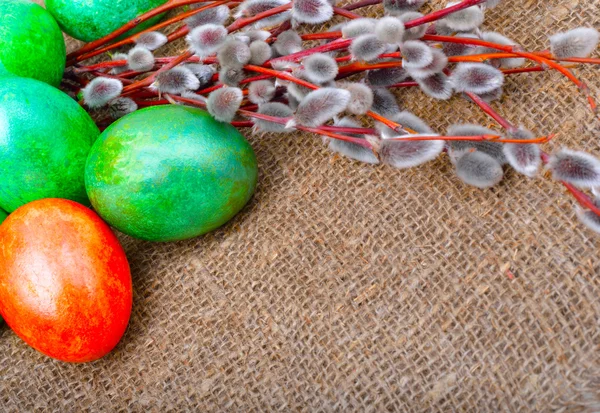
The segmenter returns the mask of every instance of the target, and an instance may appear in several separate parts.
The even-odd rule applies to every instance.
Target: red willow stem
[[[534,72],[542,72],[547,70],[548,69],[542,66],[535,66],[533,67],[524,68],[506,69],[502,70],[502,72],[506,75]]]
[[[91,71],[90,73],[97,77],[102,77],[115,79],[121,81],[124,85],[128,85],[132,83],[133,83],[133,81],[129,79],[120,77],[115,75],[107,74],[102,72],[96,71]]]
[[[383,1],[381,0],[364,0],[348,5],[344,7],[347,10],[354,10],[359,8],[366,7],[379,4]]]
[[[387,139],[385,140],[404,141],[430,141],[434,140],[453,141],[489,141],[503,143],[528,144],[538,144],[545,143],[551,140],[556,135],[552,135],[541,137],[534,139],[505,139],[498,135],[488,135],[466,136],[450,136],[428,135],[413,136],[405,135]]]
[[[502,53],[492,53],[477,55],[470,55],[449,57],[451,63],[453,58],[460,58],[465,59],[459,61],[484,61],[487,59],[494,59],[519,57],[519,54],[504,52]],[[546,52],[532,52],[531,54],[554,61],[559,62],[579,63],[586,64],[600,65],[600,59],[596,58],[558,58],[551,55]],[[329,32],[321,32],[302,35],[301,38],[306,41],[315,40],[333,40],[340,39],[343,34],[339,31],[333,31]],[[379,58],[401,58],[401,53],[397,52],[393,53],[386,53],[379,56]],[[530,71],[543,71],[539,69],[531,70],[533,68],[518,68],[513,70],[525,72]],[[570,67],[565,65],[565,69]]]
[[[334,13],[340,16],[345,17],[349,19],[355,19],[362,18],[362,16],[357,14],[353,13],[345,8],[342,8],[334,6],[333,9]]]
[[[338,39],[329,43],[315,47],[310,49],[306,49],[299,52],[288,55],[275,58],[265,62],[265,66],[272,66],[272,62],[277,61],[290,61],[297,62],[308,56],[309,56],[315,53],[325,53],[345,49],[351,45],[353,39]]]
[[[517,130],[515,126],[499,114],[484,100],[479,96],[471,92],[465,92],[466,95],[475,103],[489,116],[493,119],[501,126],[511,133]]]
[[[307,34],[301,35],[302,40],[320,40],[339,39],[342,37],[342,33],[339,31],[333,31],[331,32],[326,32]]]
[[[230,33],[236,30],[238,30],[246,26],[262,19],[268,17],[284,12],[291,9],[293,4],[291,2],[284,5],[277,7],[271,9],[251,17],[239,19],[227,27],[228,32]]]
[[[241,85],[250,83],[255,81],[272,79],[273,77],[272,75],[268,75],[264,74],[265,75],[261,75],[248,78],[241,80],[239,84]],[[210,93],[225,86],[224,84],[220,83],[215,85],[214,85],[204,89],[202,89],[196,92],[198,94],[202,95]]]
[[[402,82],[394,84],[387,86],[387,88],[403,88],[414,87],[419,86],[418,82],[414,81],[404,81],[406,82]]]
[[[461,10],[483,3],[488,0],[465,0],[455,5],[441,10],[436,11],[417,19],[405,23],[405,28],[408,29],[421,25],[442,19],[448,15]]]
[[[127,60],[113,60],[99,63],[87,66],[83,66],[75,67],[74,70],[75,73],[81,73],[103,69],[108,69],[127,65]],[[214,58],[209,58],[201,59],[197,56],[193,56],[186,60],[186,62],[195,63],[213,63],[217,60]],[[160,57],[155,59],[155,63],[162,64],[170,63],[170,62],[178,57],[177,55],[173,57]]]
[[[448,43],[467,44],[487,47],[499,50],[532,60],[544,65],[546,65],[558,71],[570,80],[583,92],[587,99],[591,109],[594,114],[597,115],[597,106],[594,99],[590,94],[589,88],[575,76],[568,69],[554,61],[529,52],[523,52],[517,51],[515,46],[507,46],[481,40],[447,36],[425,35],[422,40],[443,42]]]
[[[278,37],[279,35],[285,31],[289,30],[291,28],[291,24],[290,20],[286,20],[277,27],[276,28],[271,30],[271,37],[265,41],[270,42],[274,39]]]
[[[372,145],[365,139],[347,136],[331,132],[323,129],[306,127],[301,125],[296,125],[295,128],[302,131],[313,133],[323,136],[323,135],[331,138],[352,143],[362,146],[369,149],[373,150]]]
[[[365,128],[348,128],[332,126],[321,126],[316,128],[312,128],[297,124],[294,127],[295,129],[318,134],[353,143],[372,149],[372,146],[365,140],[366,139],[342,135],[339,133],[360,133],[364,130],[373,131]],[[282,118],[258,113],[242,109],[238,110],[241,115],[252,118],[261,119],[270,122],[285,125],[292,119],[290,118]]]
[[[360,133],[364,130],[373,131],[365,128],[350,128],[330,126],[326,127],[322,126],[315,128],[308,127],[298,124],[293,127],[298,130],[300,130],[326,136],[345,141],[350,142],[372,149],[372,146],[365,140],[366,139],[342,135],[336,132],[350,131],[347,133]],[[242,109],[237,112],[244,116],[252,118],[259,119],[283,125],[285,125],[293,118],[283,118],[262,114]]]
[[[98,55],[128,44],[133,44],[139,36],[145,33],[158,30],[180,21],[186,18],[212,8],[227,4],[232,1],[239,1],[237,0],[224,0],[222,1],[218,1],[206,6],[180,14],[172,18],[128,37],[124,39],[100,48],[89,52],[81,54],[69,61],[68,66],[80,61],[86,60]],[[188,33],[187,26],[185,32],[180,37]],[[169,39],[170,42],[175,39]]]
[[[571,184],[563,181],[561,182],[566,188],[582,206],[586,207],[600,217],[600,209],[595,205],[593,200],[586,194]]]
[[[133,29],[143,22],[161,14],[181,6],[202,2],[202,0],[169,0],[168,2],[149,11],[141,15],[130,21],[120,28],[109,34],[99,39],[84,45],[83,47],[67,56],[67,61],[70,61],[111,41],[123,34]]]
[[[352,127],[333,126],[323,125],[318,128],[322,130],[343,133],[358,134],[362,134],[377,135],[378,131],[372,128]]]

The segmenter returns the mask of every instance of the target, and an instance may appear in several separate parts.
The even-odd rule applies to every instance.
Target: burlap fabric
[[[209,235],[181,243],[153,244],[122,237],[131,265],[135,291],[133,313],[128,331],[115,351],[93,364],[73,365],[51,360],[28,347],[4,325],[0,327],[0,408],[4,411],[245,411],[520,411],[600,411],[600,285],[599,238],[576,222],[573,199],[546,176],[531,180],[510,171],[500,186],[482,192],[459,183],[446,157],[410,171],[365,165],[329,154],[314,135],[249,137],[260,161],[260,185],[252,203],[229,224]],[[540,133],[559,132],[557,139],[545,148],[550,151],[566,144],[600,155],[600,129],[576,89],[556,73],[511,76],[499,110],[510,119]],[[548,33],[583,25],[600,27],[598,0],[505,0],[505,6],[491,12],[484,27],[504,32],[530,48],[544,49]],[[435,102],[414,91],[400,93],[403,106],[426,118],[440,132],[453,122],[491,123],[473,105],[457,97],[448,103]],[[584,69],[578,72],[600,97],[598,69]]]

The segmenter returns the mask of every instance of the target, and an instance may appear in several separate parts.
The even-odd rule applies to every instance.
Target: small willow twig
[[[341,37],[341,32],[335,32],[338,38],[332,42],[327,44],[318,46],[311,49],[307,49],[296,53],[272,59],[264,64],[268,67],[274,61],[300,61],[301,59],[314,53],[324,53],[344,49],[350,46],[352,39],[339,39]],[[465,0],[454,6],[441,10],[436,11],[417,19],[415,19],[405,23],[405,28],[411,28],[438,20],[443,18],[450,14],[469,7],[482,3],[487,0]],[[314,40],[318,38],[314,37],[311,37],[308,35],[303,38],[309,40]]]
[[[240,1],[238,0],[226,0],[222,1],[218,1],[202,7],[178,15],[170,19],[153,26],[138,33],[134,34],[114,43],[99,48],[86,53],[81,54],[73,58],[68,64],[68,66],[81,61],[86,60],[119,47],[129,44],[133,44],[139,36],[145,33],[158,30],[178,22],[184,19],[209,9],[230,3],[233,1]],[[188,33],[187,26],[184,34],[182,32],[182,36]],[[169,42],[174,40],[176,39],[169,39]]]
[[[187,51],[164,66],[156,72],[149,76],[139,81],[127,86],[123,90],[122,95],[125,96],[129,93],[138,89],[149,86],[151,85],[159,74],[168,70],[174,67],[183,62],[194,55],[191,51]]]
[[[465,92],[466,95],[475,103],[489,116],[493,119],[501,126],[511,133],[517,130],[517,128],[494,110],[489,104],[478,95],[471,92]]]
[[[289,81],[308,88],[312,90],[317,90],[319,87],[309,82],[297,78],[286,72],[283,72],[272,69],[254,65],[247,65],[243,67],[247,70],[265,74],[268,74],[280,79]],[[372,111],[365,113],[370,117],[384,124],[394,130],[398,131],[405,129],[402,125],[388,119]]]
[[[85,45],[81,48],[67,56],[67,61],[70,62],[74,60],[77,61],[78,57],[86,53],[106,44],[136,27],[140,24],[150,19],[173,9],[183,6],[202,2],[202,0],[169,0],[169,1],[141,15],[130,21],[120,28],[109,34],[99,39]]]
[[[589,209],[599,216],[600,216],[600,208],[597,207],[589,196],[571,184],[564,181],[560,181],[573,196],[580,205]],[[473,101],[481,108],[501,126],[509,131],[518,129],[514,125],[499,114],[490,106],[478,99]],[[542,162],[545,164],[549,163],[550,157],[545,151],[540,151]]]

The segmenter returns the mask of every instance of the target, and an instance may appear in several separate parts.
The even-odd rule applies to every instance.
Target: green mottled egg
[[[52,86],[33,79],[12,76],[0,78],[0,174],[2,181],[0,188],[0,208],[10,212],[31,201],[44,198],[64,198],[90,205],[85,192],[84,177],[84,169],[88,153],[100,132],[88,114],[70,97]]]
[[[74,38],[88,42],[101,38],[113,32],[138,16],[164,3],[168,0],[46,0],[45,3],[47,8],[52,14],[65,32]],[[131,33],[140,31],[157,23],[161,16],[157,16],[139,25]]]
[[[50,14],[42,7],[28,0],[0,0],[0,74],[7,71],[18,76],[34,78],[58,87],[63,75],[66,59],[65,43],[59,26]]]
[[[87,162],[85,178],[87,193],[96,211],[110,224],[119,230],[134,237],[152,241],[171,241],[191,238],[215,229],[230,220],[249,201],[256,187],[258,170],[255,155],[252,148],[242,135],[231,125],[215,121],[208,113],[199,109],[173,105],[146,108],[125,116],[106,129],[92,148]]]

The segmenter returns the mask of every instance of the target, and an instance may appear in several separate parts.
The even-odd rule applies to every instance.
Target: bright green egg
[[[63,75],[66,59],[65,43],[60,28],[50,13],[40,6],[28,0],[0,0],[0,73],[7,71],[18,76],[34,78],[55,86],[59,85]]]
[[[199,109],[173,105],[149,107],[125,116],[106,129],[92,148],[87,163],[85,176],[87,193],[94,208],[110,225],[131,236],[152,241],[171,241],[191,238],[213,230],[230,220],[249,201],[256,187],[258,171],[256,158],[252,148],[243,136],[231,125],[216,121],[206,112]]]
[[[104,37],[140,15],[164,3],[168,0],[46,0],[45,3],[47,8],[52,14],[65,32],[74,38],[88,42]],[[131,33],[138,32],[155,24],[160,20],[161,16],[159,15],[136,27]]]
[[[84,177],[85,162],[92,145],[100,132],[88,114],[70,97],[52,86],[33,79],[12,76],[0,78],[0,174],[2,181],[0,188],[0,207],[6,211],[10,212],[31,201],[44,198],[64,198],[90,205],[85,192]]]

